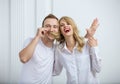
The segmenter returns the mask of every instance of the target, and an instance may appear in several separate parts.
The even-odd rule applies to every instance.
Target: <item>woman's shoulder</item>
[[[57,42],[54,44],[56,49],[59,50],[63,49],[64,45],[64,43]]]

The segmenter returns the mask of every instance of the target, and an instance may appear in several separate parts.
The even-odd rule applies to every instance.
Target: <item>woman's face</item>
[[[66,20],[61,20],[60,23],[60,30],[63,36],[66,37],[74,35],[73,34],[73,30],[72,26],[65,21]]]

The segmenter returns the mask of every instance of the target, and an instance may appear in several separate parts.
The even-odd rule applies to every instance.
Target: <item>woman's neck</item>
[[[69,37],[65,39],[66,41],[66,45],[68,49],[72,52],[73,49],[76,43],[74,37],[72,36],[70,37]]]

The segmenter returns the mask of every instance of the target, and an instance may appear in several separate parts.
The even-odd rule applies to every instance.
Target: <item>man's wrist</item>
[[[34,39],[38,41],[40,38],[39,36],[35,36]]]

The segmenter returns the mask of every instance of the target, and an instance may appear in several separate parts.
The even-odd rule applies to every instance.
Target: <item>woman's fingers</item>
[[[88,40],[88,44],[92,47],[98,46],[97,45],[97,39],[96,39],[92,37],[91,36]]]

